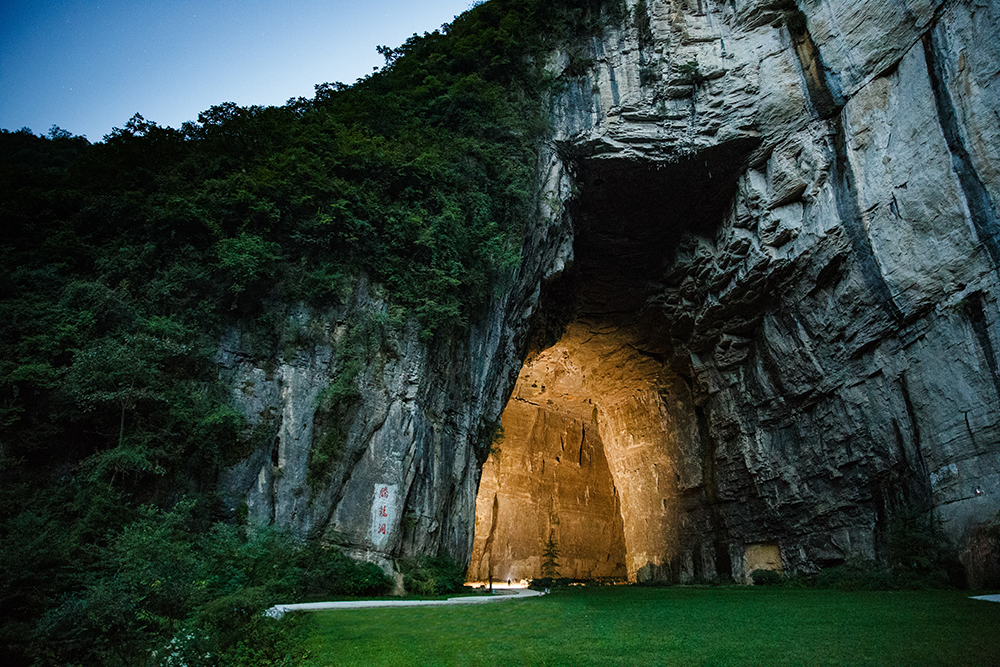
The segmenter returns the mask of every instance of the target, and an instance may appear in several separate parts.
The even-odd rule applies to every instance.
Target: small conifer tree
[[[557,543],[551,533],[543,553],[543,560],[541,568],[542,576],[546,578],[557,578],[559,575],[558,571],[559,569],[558,557],[560,552]]]

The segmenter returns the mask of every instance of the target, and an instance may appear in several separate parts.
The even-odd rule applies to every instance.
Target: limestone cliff
[[[504,562],[521,573],[537,566],[543,540],[554,530],[549,507],[566,506],[558,522],[562,545],[580,542],[569,526],[607,536],[595,553],[575,553],[574,574],[622,559],[629,579],[743,576],[760,554],[777,554],[783,568],[809,570],[877,552],[890,514],[902,505],[930,503],[958,540],[1000,509],[1000,388],[998,311],[1000,166],[1000,2],[806,0],[650,0],[629,4],[628,18],[572,51],[552,54],[547,66],[561,82],[552,104],[555,134],[539,162],[539,213],[527,226],[520,267],[463,337],[424,344],[413,327],[387,325],[387,308],[364,283],[338,312],[289,314],[312,333],[269,369],[251,356],[237,331],[219,355],[239,401],[266,437],[257,451],[228,474],[232,502],[244,498],[251,514],[302,534],[316,530],[374,560],[442,551],[479,565],[489,547],[497,577]],[[349,331],[372,326],[381,331],[364,350],[366,368],[351,380],[359,395],[339,408],[343,440],[320,483],[307,482],[309,452],[325,429],[319,395],[343,367]],[[480,487],[491,431],[512,392],[522,414],[504,417],[507,434]],[[371,517],[377,485],[396,486],[384,538]],[[503,460],[567,467],[565,478],[532,478]],[[570,517],[606,515],[608,506],[620,512],[592,529]],[[567,499],[594,497],[593,513]],[[478,489],[482,525],[473,540]],[[520,515],[532,534],[515,536]],[[496,493],[507,481],[509,503]]]
[[[219,485],[229,510],[236,513],[244,502],[251,520],[273,524],[298,536],[317,535],[344,547],[349,554],[395,570],[396,559],[441,553],[466,562],[471,551],[480,474],[513,382],[520,367],[531,318],[542,280],[561,270],[572,251],[569,225],[537,225],[528,229],[521,271],[498,288],[492,306],[460,337],[421,340],[418,323],[400,318],[363,277],[338,308],[324,313],[296,307],[283,312],[283,353],[278,359],[256,353],[252,330],[235,329],[223,340],[217,357],[222,374],[233,388],[234,401],[248,419],[254,449],[246,459],[224,473]],[[377,495],[385,487],[392,498],[381,518]]]

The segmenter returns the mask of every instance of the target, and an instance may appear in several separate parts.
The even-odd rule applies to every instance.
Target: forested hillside
[[[622,2],[493,0],[458,17],[452,24],[384,52],[386,68],[350,86],[338,83],[317,85],[315,97],[273,107],[213,106],[179,129],[160,126],[137,115],[94,145],[55,128],[44,138],[25,130],[0,131],[0,228],[4,229],[0,289],[0,647],[4,664],[170,664],[169,651],[182,652],[187,664],[279,664],[294,645],[259,612],[274,602],[328,595],[384,591],[389,582],[375,566],[359,566],[317,543],[297,544],[273,531],[220,515],[214,487],[218,472],[243,457],[252,437],[212,362],[220,333],[227,325],[249,330],[262,355],[283,343],[280,312],[300,302],[322,309],[337,303],[360,274],[379,286],[402,317],[416,316],[426,339],[466,325],[498,279],[518,266],[523,220],[533,211],[536,148],[547,132],[546,92],[556,84],[540,67],[546,53],[625,17]]]

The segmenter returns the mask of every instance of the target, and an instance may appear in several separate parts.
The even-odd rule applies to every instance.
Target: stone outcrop
[[[565,82],[553,102],[554,137],[539,162],[539,216],[527,225],[522,264],[464,338],[422,344],[414,328],[391,327],[363,352],[367,365],[352,382],[360,394],[340,411],[343,442],[320,484],[307,483],[309,453],[324,426],[316,398],[345,365],[347,332],[385,319],[387,309],[364,284],[337,312],[289,315],[315,334],[268,370],[236,332],[219,357],[241,405],[266,437],[258,450],[229,473],[226,486],[254,515],[303,534],[315,530],[374,560],[443,551],[478,568],[490,536],[495,576],[506,578],[500,565],[533,568],[554,526],[577,575],[621,566],[630,579],[742,578],[763,560],[789,571],[806,571],[878,553],[894,510],[910,504],[932,506],[959,542],[1000,509],[1000,385],[998,312],[1000,165],[1000,1],[651,0],[629,7],[629,19],[570,51],[553,54],[547,66]],[[372,546],[370,509],[376,484],[396,484],[399,507],[383,548]],[[478,484],[492,429],[512,392],[499,461],[487,462],[484,485]],[[614,538],[616,516],[588,528],[584,521],[618,505],[622,542]],[[574,547],[590,534],[600,546],[585,552]],[[592,65],[584,76],[568,63],[581,57]]]

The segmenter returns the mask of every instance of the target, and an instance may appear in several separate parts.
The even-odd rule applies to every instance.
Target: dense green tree
[[[298,98],[281,107],[215,105],[179,128],[163,127],[137,114],[96,144],[53,127],[46,136],[0,130],[0,267],[0,557],[0,650],[4,664],[140,664],[196,626],[220,664],[237,664],[235,647],[251,636],[271,647],[242,645],[243,657],[265,654],[280,643],[256,613],[275,596],[305,596],[376,589],[385,582],[321,545],[302,545],[237,524],[214,497],[217,472],[245,455],[254,442],[212,360],[224,326],[251,328],[261,356],[280,355],[282,311],[297,303],[329,308],[362,273],[380,286],[395,311],[417,319],[427,340],[468,324],[490,298],[494,286],[517,268],[524,222],[533,212],[537,149],[548,130],[545,96],[554,79],[540,67],[546,49],[569,44],[624,16],[622,0],[490,0],[443,27],[383,51],[387,66],[353,85],[319,84],[312,99]],[[331,423],[342,414],[353,377],[348,368],[326,408]],[[336,452],[337,424],[329,424],[327,445],[309,468],[320,476]]]
[[[560,552],[556,540],[551,533],[542,554],[541,574],[543,578],[557,578],[559,575],[559,564],[558,559]]]

